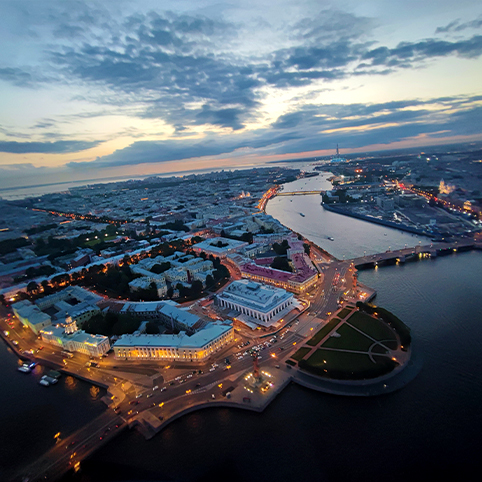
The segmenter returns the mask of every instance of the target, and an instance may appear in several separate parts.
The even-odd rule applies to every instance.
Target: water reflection
[[[91,386],[90,389],[90,393],[91,397],[93,400],[97,400],[100,391],[98,387],[96,386]]]
[[[77,387],[78,382],[77,381],[74,377],[70,376],[67,376],[65,382],[66,389],[73,390]]]

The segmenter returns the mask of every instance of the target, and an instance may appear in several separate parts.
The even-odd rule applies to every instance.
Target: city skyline
[[[443,0],[435,6],[411,1],[388,9],[381,1],[347,2],[270,2],[267,6],[248,1],[239,6],[211,1],[165,3],[93,2],[2,3],[0,84],[3,93],[0,127],[0,187],[96,178],[236,166],[253,166],[271,160],[332,154],[338,142],[343,153],[482,140],[480,129],[482,93],[478,84],[482,50],[482,10],[477,2],[466,0],[453,4]]]

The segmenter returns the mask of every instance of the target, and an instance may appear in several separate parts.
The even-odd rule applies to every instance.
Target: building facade
[[[177,361],[184,362],[203,361],[234,340],[234,331],[232,325],[221,323],[211,323],[191,336],[187,336],[183,331],[177,335],[123,335],[114,343],[113,347],[116,359],[125,360],[138,360]]]
[[[249,317],[256,323],[264,325],[268,325],[278,320],[283,314],[293,306],[294,300],[293,294],[283,289],[264,285],[246,280],[238,280],[230,284],[221,294],[217,295],[217,301],[220,307],[235,310]]]

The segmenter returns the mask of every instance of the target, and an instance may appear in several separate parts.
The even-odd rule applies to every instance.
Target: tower
[[[256,381],[260,381],[259,366],[257,353],[253,353],[252,355],[253,359],[253,373],[255,380]]]
[[[78,328],[76,324],[76,321],[72,319],[72,317],[66,314],[66,316],[65,321],[63,325],[65,334],[68,335],[72,334],[78,331]]]
[[[337,143],[336,152],[336,156],[338,159],[339,155],[339,150],[338,145]]]

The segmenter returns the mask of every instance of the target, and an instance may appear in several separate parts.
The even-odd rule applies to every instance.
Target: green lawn
[[[293,356],[292,354],[291,358],[297,361],[300,361],[311,349],[307,347],[301,347]]]
[[[311,355],[308,360],[303,360],[299,362],[300,368],[319,376],[335,379],[346,380],[356,380],[370,378],[374,378],[391,372],[398,364],[389,358],[380,356],[376,356],[376,363],[373,363],[367,355],[353,353],[325,350],[321,348]]]
[[[347,307],[346,307],[342,309],[337,315],[339,318],[344,319],[352,310]]]
[[[397,339],[395,334],[388,325],[384,322],[372,317],[369,315],[360,311],[357,311],[347,319],[347,322],[359,329],[376,340],[392,340],[396,343]]]
[[[308,340],[307,344],[311,346],[315,346],[333,329],[342,321],[338,318],[334,318],[331,320],[324,326],[309,340]]]
[[[368,351],[373,342],[372,340],[354,329],[350,326],[346,324],[342,324],[336,330],[340,337],[330,337],[320,346],[323,348],[328,348],[343,349],[357,351]]]

